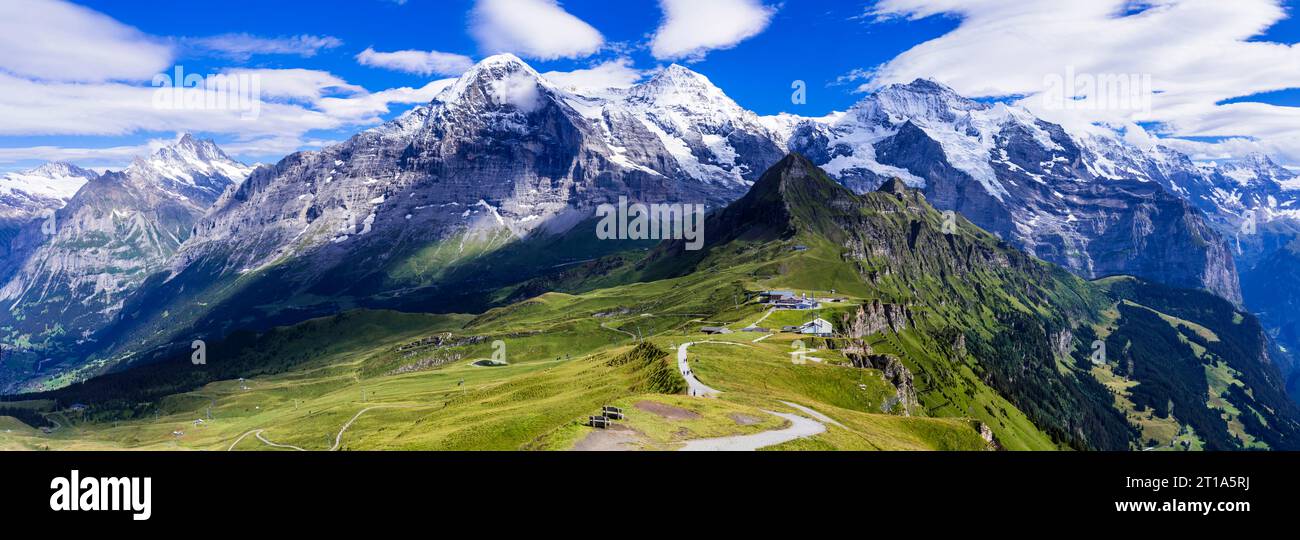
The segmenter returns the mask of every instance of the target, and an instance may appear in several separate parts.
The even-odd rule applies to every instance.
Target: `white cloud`
[[[308,133],[319,130],[356,129],[380,123],[393,106],[426,103],[452,83],[450,79],[431,82],[420,88],[395,88],[372,93],[322,71],[294,70],[250,70],[261,76],[266,86],[256,118],[248,118],[245,109],[213,109],[161,108],[154,105],[155,87],[120,83],[82,84],[32,81],[0,73],[0,132],[0,136],[116,136],[160,132],[195,132],[231,135],[261,156],[269,155],[271,148],[294,150],[291,140],[308,144]],[[9,148],[3,152],[7,160],[58,159],[77,161],[87,154],[110,159],[109,151],[48,147],[31,147],[19,149]],[[205,87],[180,89],[184,96],[198,96],[200,102],[213,91]],[[136,155],[141,152],[122,150],[116,155]]]
[[[351,84],[329,72],[303,69],[251,69],[237,68],[223,71],[223,73],[233,75],[252,75],[260,80],[260,91],[263,97],[272,98],[284,98],[309,102],[314,102],[329,94],[364,94],[368,92],[362,87]]]
[[[1019,103],[1052,121],[1076,128],[1098,121],[1115,127],[1136,122],[1156,123],[1165,137],[1232,137],[1219,145],[1201,142],[1172,142],[1205,154],[1244,148],[1268,149],[1290,162],[1300,162],[1300,108],[1254,103],[1217,104],[1223,100],[1300,86],[1300,49],[1294,44],[1269,43],[1256,38],[1287,15],[1277,0],[1239,0],[1232,2],[1193,0],[1154,0],[1141,4],[1123,0],[881,0],[870,13],[878,17],[922,18],[935,15],[952,15],[962,18],[957,29],[919,45],[876,68],[864,91],[889,83],[931,77],[953,87],[959,92],[973,97],[1023,95]],[[1086,75],[1150,75],[1150,109],[1117,107],[1083,110],[1044,106],[1049,77],[1066,75],[1067,70]]]
[[[255,161],[260,161],[264,163],[277,161],[283,156],[295,152],[312,149],[318,149],[341,142],[337,140],[310,138],[288,135],[236,140],[217,144],[229,155],[250,164]]]
[[[52,146],[16,147],[0,148],[0,165],[41,161],[70,161],[84,167],[109,164],[115,165],[127,162],[137,156],[148,155],[158,147],[152,142],[142,144],[95,148],[83,148]]]
[[[230,58],[266,54],[309,56],[342,43],[336,39],[309,36],[268,40],[238,33],[200,41],[155,39],[90,10],[51,0],[0,0],[0,127],[0,142],[6,137],[133,137],[133,143],[104,147],[74,142],[58,146],[0,147],[0,167],[43,160],[66,160],[92,167],[123,167],[133,156],[146,155],[167,142],[163,139],[136,144],[140,134],[199,133],[218,139],[230,155],[271,161],[286,153],[331,143],[313,134],[323,131],[332,137],[377,125],[395,107],[428,102],[452,83],[452,79],[430,82],[420,87],[401,87],[371,92],[331,73],[308,69],[276,69],[212,68],[215,75],[255,75],[260,98],[254,114],[246,107],[193,107],[202,104],[226,104],[231,95],[224,89],[235,77],[218,84],[211,76],[177,89],[152,75],[175,76],[183,66],[173,66],[173,51],[161,43],[179,43]]]
[[[316,107],[331,117],[343,120],[350,124],[370,124],[379,122],[379,115],[391,112],[390,105],[424,104],[432,101],[434,97],[453,84],[457,79],[442,79],[430,82],[419,88],[401,87],[347,98],[329,97],[323,98],[316,103]]]
[[[1295,148],[1300,148],[1300,136],[1272,138],[1264,141],[1242,138],[1230,138],[1214,142],[1195,141],[1175,138],[1169,138],[1161,139],[1160,143],[1185,153],[1195,160],[1202,161],[1232,159],[1255,153],[1261,153],[1272,156],[1283,158],[1289,155],[1289,151]]]
[[[587,23],[567,12],[554,0],[478,0],[471,14],[471,34],[475,37],[483,51],[490,54],[508,52],[535,59],[548,60],[585,57],[595,53],[604,45],[604,38],[601,33]]]
[[[473,66],[473,60],[467,56],[436,51],[402,50],[390,52],[377,52],[372,48],[368,48],[355,57],[360,64],[427,76],[435,74],[450,76],[459,75]]]
[[[290,55],[309,58],[323,51],[341,46],[343,42],[337,38],[330,36],[303,35],[272,38],[259,37],[244,33],[235,33],[199,38],[186,38],[183,43],[199,52],[211,54],[235,60],[244,61],[255,55]]]
[[[0,5],[0,70],[20,76],[47,80],[72,81],[138,80],[149,78],[171,64],[173,53],[169,46],[113,19],[97,12],[59,0],[4,0]]]
[[[7,170],[22,170],[40,162],[57,161],[73,162],[82,167],[98,171],[124,169],[134,158],[151,155],[159,149],[177,141],[179,135],[169,138],[153,138],[139,144],[98,147],[40,146],[0,148],[0,173]],[[272,161],[290,153],[307,149],[316,149],[340,142],[335,140],[297,137],[292,135],[236,138],[217,144],[230,156],[251,164],[261,159]]]
[[[339,127],[343,121],[297,104],[263,101],[259,117],[253,120],[243,119],[239,110],[170,108],[156,106],[154,100],[156,89],[150,86],[116,83],[82,84],[40,82],[0,75],[0,116],[7,120],[0,123],[0,135],[124,135],[142,131],[188,131],[272,133],[292,132]],[[185,95],[208,94],[207,88],[186,88],[179,91]]]
[[[710,50],[727,49],[760,33],[767,28],[776,9],[765,5],[759,0],[659,0],[664,13],[664,19],[651,41],[651,53],[660,60],[701,58]]]
[[[502,79],[492,81],[492,91],[497,101],[501,103],[509,103],[525,113],[530,113],[538,109],[542,103],[537,80],[529,73],[521,70],[513,73],[509,76]]]
[[[607,61],[587,69],[580,69],[566,72],[550,71],[542,74],[544,78],[560,87],[579,92],[600,90],[612,88],[626,88],[634,85],[644,77],[645,72],[634,68],[630,58],[620,58],[619,59]]]
[[[195,107],[200,104],[226,104],[231,95],[209,77],[181,88],[155,88],[155,75],[176,76],[183,67],[172,65],[174,55],[163,39],[148,36],[98,13],[56,0],[1,0],[0,5],[0,123],[0,138],[36,136],[81,137],[112,137],[162,133],[195,132],[227,140],[223,145],[233,155],[275,158],[285,153],[330,142],[310,135],[321,130],[335,135],[375,125],[396,106],[429,102],[453,81],[437,80],[418,88],[401,87],[372,92],[328,72],[308,69],[277,69],[213,68],[219,75],[256,76],[260,93],[255,115],[245,106]],[[67,160],[89,165],[124,165],[131,157],[147,154],[166,140],[105,147],[81,147],[75,144],[0,148],[0,165],[46,160]],[[174,42],[232,58],[271,53],[309,56],[342,43],[335,38],[311,36],[271,39],[235,34],[200,40],[183,39]]]

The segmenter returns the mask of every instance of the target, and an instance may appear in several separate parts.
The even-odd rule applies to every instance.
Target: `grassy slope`
[[[585,309],[600,309],[606,302],[599,298],[553,296],[498,318],[494,324],[468,322],[510,343],[507,367],[476,367],[472,360],[490,355],[490,344],[466,345],[464,359],[435,369],[404,374],[367,376],[370,366],[391,363],[396,346],[413,338],[377,340],[367,335],[320,351],[317,359],[281,373],[239,380],[220,380],[160,399],[156,408],[125,417],[114,405],[93,403],[84,420],[79,417],[47,437],[25,430],[0,434],[0,448],[88,449],[93,448],[223,449],[253,429],[273,443],[317,450],[331,447],[339,429],[363,409],[371,408],[344,433],[343,449],[553,449],[569,447],[590,430],[577,423],[606,403],[632,408],[635,403],[651,399],[700,413],[701,418],[678,421],[635,410],[627,424],[641,434],[637,444],[644,448],[671,448],[688,438],[742,434],[780,427],[782,421],[761,410],[789,411],[778,399],[793,401],[827,413],[852,429],[836,428],[816,439],[816,447],[904,449],[977,449],[983,444],[969,422],[903,418],[875,413],[885,386],[877,372],[812,364],[797,367],[789,362],[786,343],[757,344],[752,356],[738,357],[704,347],[691,351],[703,376],[727,391],[717,400],[654,393],[645,383],[645,368],[632,365],[610,366],[610,360],[628,351],[631,337],[600,327]],[[296,331],[296,327],[277,334],[283,349],[309,348],[321,333]],[[576,328],[573,334],[547,333],[513,340],[512,327],[545,324]],[[236,448],[274,450],[253,435],[243,437]],[[353,325],[392,314],[362,311],[350,314]],[[768,372],[787,376],[781,390],[773,392],[765,383]],[[649,340],[665,349],[687,337],[666,334]],[[742,426],[729,416],[735,412],[760,421]],[[206,417],[210,404],[214,420],[195,426],[194,420]],[[447,329],[446,321],[428,324],[433,332]],[[326,320],[308,323],[333,328]]]

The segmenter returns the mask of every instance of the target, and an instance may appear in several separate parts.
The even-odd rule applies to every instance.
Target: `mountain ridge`
[[[846,113],[822,119],[770,119],[741,109],[705,77],[678,65],[633,89],[598,98],[560,90],[517,57],[499,54],[480,63],[428,104],[321,151],[296,153],[252,173],[248,180],[220,196],[149,287],[156,290],[128,302],[130,317],[115,319],[133,330],[103,335],[118,346],[156,338],[164,314],[179,329],[207,318],[219,333],[238,328],[242,308],[305,316],[385,298],[457,287],[445,277],[456,268],[470,268],[486,254],[536,238],[562,236],[588,218],[595,207],[625,194],[642,200],[701,202],[715,208],[738,197],[790,148],[837,173],[836,180],[858,192],[869,192],[892,176],[928,191],[930,201],[942,208],[955,210],[1042,258],[1060,263],[1084,275],[1131,274],[1210,289],[1237,300],[1236,273],[1226,246],[1196,213],[1153,182],[1089,186],[1085,155],[1061,129],[1015,109],[967,100],[932,80],[890,87]],[[628,96],[650,96],[669,82],[725,100],[722,104],[628,102]],[[1020,185],[1035,206],[1029,214],[1012,207],[1004,183]],[[204,293],[243,296],[214,320]],[[1077,226],[1076,208],[1136,206],[1115,216],[1096,213]],[[941,133],[923,125],[927,118],[961,130]],[[1159,204],[1149,207],[1133,202],[1156,196]],[[1093,229],[1092,223],[1119,223],[1119,227]],[[1162,248],[1158,255],[1144,255],[1153,245]],[[428,309],[427,299],[408,305]],[[996,160],[981,162],[980,150]],[[1169,246],[1151,239],[1172,238]]]

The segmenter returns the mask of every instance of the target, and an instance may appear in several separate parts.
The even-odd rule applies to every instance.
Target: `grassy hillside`
[[[754,343],[742,360],[720,347],[691,349],[699,374],[725,390],[720,400],[682,396],[683,382],[671,363],[669,347],[690,336],[664,334],[635,347],[632,337],[596,324],[579,326],[589,345],[559,334],[547,338],[566,347],[563,353],[529,337],[515,338],[509,328],[515,320],[573,322],[594,318],[591,313],[570,311],[582,300],[573,297],[537,312],[514,311],[522,320],[503,316],[493,328],[501,333],[479,334],[463,326],[454,335],[504,338],[508,365],[484,368],[475,362],[492,354],[489,344],[456,345],[438,352],[463,351],[462,359],[428,369],[397,373],[372,367],[419,364],[420,356],[406,357],[404,351],[460,322],[425,320],[426,331],[380,341],[360,336],[322,348],[312,347],[324,334],[338,331],[338,324],[364,326],[393,324],[393,313],[363,311],[283,329],[251,342],[225,362],[250,368],[245,378],[223,378],[209,382],[184,378],[193,388],[168,394],[184,370],[202,370],[180,359],[166,365],[174,380],[153,386],[160,395],[146,402],[129,403],[111,391],[135,370],[56,391],[38,409],[68,419],[50,435],[27,429],[0,434],[0,447],[70,449],[107,448],[192,449],[328,450],[339,440],[338,449],[567,449],[581,444],[596,431],[580,424],[603,405],[622,406],[630,415],[617,432],[628,448],[671,449],[688,439],[753,433],[782,427],[784,421],[764,411],[793,411],[781,401],[795,402],[829,415],[844,424],[806,443],[819,448],[868,449],[981,449],[985,446],[970,422],[898,417],[877,412],[887,384],[872,370],[816,365],[791,365],[785,343]],[[285,357],[284,370],[266,369],[256,376],[250,363],[309,349],[314,360],[299,363]],[[780,391],[772,392],[770,372],[791,375]],[[71,410],[72,403],[86,405],[86,410]]]

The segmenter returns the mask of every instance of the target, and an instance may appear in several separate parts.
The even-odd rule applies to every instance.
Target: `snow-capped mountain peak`
[[[59,177],[69,177],[92,178],[98,173],[82,168],[70,163],[61,161],[52,161],[44,164],[27,172],[28,174],[39,175],[52,178]]]
[[[949,123],[956,121],[961,113],[990,109],[989,105],[963,97],[947,86],[929,79],[918,79],[908,84],[893,84],[884,87],[858,104],[855,108],[859,115],[865,118],[891,117],[896,120],[901,119],[931,119]]]
[[[98,174],[65,162],[49,162],[31,170],[9,173],[0,177],[0,196],[11,195],[21,193],[36,197],[54,199],[65,201],[70,198],[89,180],[99,175]]]
[[[47,212],[62,208],[90,180],[97,177],[97,173],[64,162],[51,162],[30,170],[7,173],[0,176],[0,238],[5,238],[10,230]],[[0,245],[0,254],[5,254],[7,247]]]
[[[654,75],[650,80],[627,89],[626,98],[628,102],[642,104],[653,104],[659,108],[678,107],[699,110],[709,109],[731,111],[741,110],[740,106],[705,76],[678,64],[673,64]]]
[[[197,139],[191,134],[185,132],[177,142],[161,149],[156,154],[170,156],[188,161],[227,161],[231,159],[210,139]]]
[[[1258,184],[1281,184],[1296,177],[1295,173],[1279,165],[1266,155],[1259,153],[1251,153],[1238,160],[1223,162],[1217,167],[1224,176],[1242,186],[1248,186]]]
[[[657,73],[649,80],[612,95],[596,107],[578,106],[585,116],[602,124],[613,122],[621,124],[603,128],[610,148],[619,149],[644,145],[644,135],[652,136],[671,157],[672,167],[642,160],[638,168],[661,170],[669,176],[698,180],[728,189],[740,189],[783,155],[786,135],[773,129],[756,114],[740,106],[705,76],[680,65],[673,64]]]
[[[438,95],[436,101],[452,106],[500,108],[509,107],[524,113],[532,112],[542,105],[542,91],[554,91],[550,84],[546,82],[536,70],[514,55],[503,53],[486,58],[460,76],[457,81]]]
[[[516,55],[509,53],[499,53],[487,57],[478,62],[474,67],[467,71],[467,74],[472,73],[502,69],[506,71],[514,71],[521,70],[529,72],[535,75],[538,74],[532,67]]]
[[[203,199],[213,199],[232,183],[239,183],[250,174],[253,168],[232,159],[211,140],[196,138],[187,133],[173,143],[158,149],[152,155],[135,159],[125,172],[127,177],[138,181],[153,182],[170,191],[175,191],[184,196],[193,196],[192,190],[204,191]]]
[[[674,63],[661,70],[645,82],[639,85],[644,88],[651,89],[667,90],[687,88],[697,88],[721,92],[707,77],[684,66]]]

